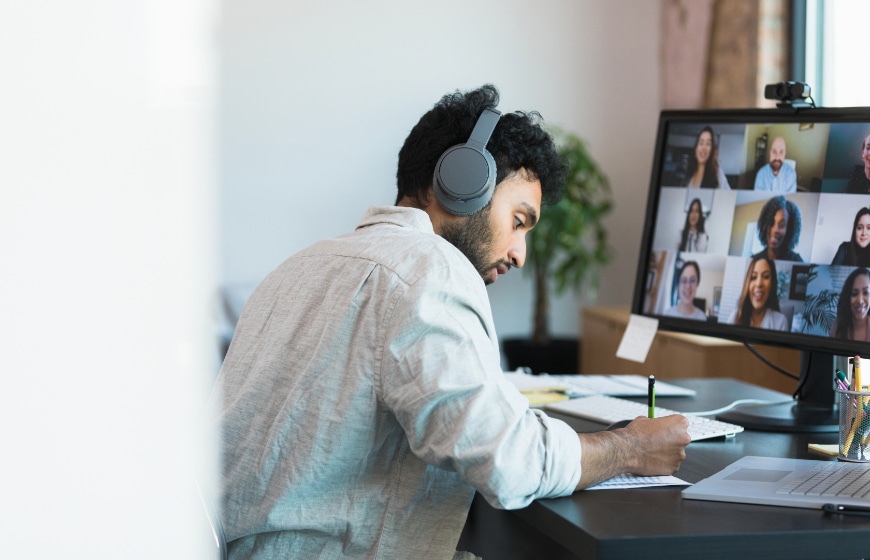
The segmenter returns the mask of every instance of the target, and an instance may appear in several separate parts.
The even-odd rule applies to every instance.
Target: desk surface
[[[493,509],[477,496],[460,547],[488,558],[666,559],[671,560],[704,558],[708,560],[737,558],[838,559],[870,558],[870,518],[854,516],[833,516],[807,509],[683,500],[680,493],[683,487],[655,488],[579,492],[565,498],[538,500],[525,509],[510,512]],[[734,438],[693,442],[687,448],[687,457],[676,476],[692,484],[716,472],[745,455],[832,459],[808,450],[807,443],[836,443],[836,434],[781,434],[746,430]],[[782,399],[786,395],[730,379],[680,379],[672,382],[698,390],[698,397],[658,398],[657,404],[663,407],[688,412],[714,409],[741,398]],[[579,431],[593,431],[602,427],[598,424],[553,413]]]

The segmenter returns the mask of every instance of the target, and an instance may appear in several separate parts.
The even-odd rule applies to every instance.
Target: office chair
[[[214,559],[219,560],[228,560],[226,539],[221,521],[217,513],[217,509],[212,501],[206,497],[198,481],[196,485],[200,500],[202,505],[216,546]]]

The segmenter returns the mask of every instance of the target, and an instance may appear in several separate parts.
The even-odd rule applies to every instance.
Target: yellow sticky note
[[[549,403],[563,401],[569,398],[566,394],[557,392],[537,391],[523,391],[522,394],[527,397],[530,403],[530,406],[541,406]]]
[[[838,456],[839,452],[839,444],[820,444],[810,443],[808,445],[808,449],[827,455],[832,456]]]

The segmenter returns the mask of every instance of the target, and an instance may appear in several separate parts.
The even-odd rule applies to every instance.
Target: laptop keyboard
[[[608,424],[622,420],[633,419],[639,416],[648,416],[648,405],[619,398],[601,395],[596,395],[547,404],[545,408],[558,412],[579,417],[599,423]],[[688,432],[692,441],[720,437],[733,437],[737,433],[744,431],[744,427],[708,418],[675,411],[660,407],[655,407],[655,417],[662,417],[675,414],[683,414],[689,421]]]
[[[870,465],[846,463],[829,462],[812,468],[803,479],[793,480],[776,490],[778,494],[785,494],[807,496],[842,497],[865,498],[870,496]]]

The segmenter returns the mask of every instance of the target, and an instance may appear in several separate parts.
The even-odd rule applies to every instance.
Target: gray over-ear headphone
[[[496,165],[492,156],[486,149],[486,145],[501,115],[500,111],[488,108],[479,116],[469,139],[466,143],[453,146],[444,152],[439,159],[435,168],[433,183],[434,194],[439,203],[451,214],[465,216],[478,212],[488,204],[494,190],[496,178]]]

